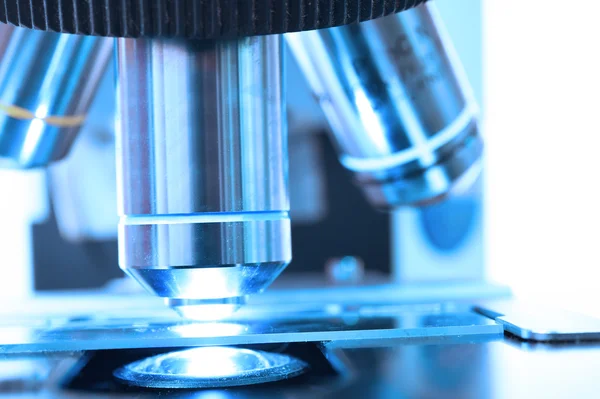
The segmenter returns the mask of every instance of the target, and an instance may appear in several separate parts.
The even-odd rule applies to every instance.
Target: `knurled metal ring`
[[[230,38],[257,35],[281,33],[331,27],[372,19],[411,8],[427,0],[0,0],[0,21],[18,26],[65,33],[122,37],[182,37],[202,39]]]

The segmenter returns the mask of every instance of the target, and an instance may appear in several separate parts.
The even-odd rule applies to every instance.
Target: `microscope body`
[[[355,9],[357,21],[376,20],[346,25],[353,20],[338,20],[337,6],[330,10],[329,23],[304,20],[294,29],[295,12],[289,11],[290,19],[284,27],[238,24],[236,33],[223,14],[216,19],[221,29],[177,29],[198,10],[189,10],[178,19],[154,21],[171,25],[158,29],[155,24],[123,24],[108,17],[89,32],[84,24],[53,26],[48,19],[46,28],[76,33],[114,34],[125,37],[117,39],[116,64],[116,188],[119,219],[119,264],[124,271],[176,310],[243,303],[245,296],[262,292],[292,260],[289,191],[287,118],[283,39],[275,33],[308,29],[284,37],[299,69],[324,116],[320,129],[329,132],[340,161],[373,208],[384,210],[433,203],[472,183],[480,171],[481,144],[476,121],[477,106],[461,66],[433,5],[426,5],[384,18],[376,18],[409,7],[404,3],[365,14],[363,9]],[[62,158],[70,146],[95,86],[67,98],[47,96],[46,91],[77,85],[82,76],[70,72],[66,59],[47,49],[65,64],[60,71],[72,80],[33,80],[41,87],[39,96],[30,88],[10,101],[25,105],[32,103],[36,111],[20,122],[20,142],[4,133],[4,157],[25,168],[34,166],[31,144],[37,137],[36,152],[45,151],[46,158],[38,156],[42,164]],[[93,64],[99,49],[109,47],[108,38],[90,38],[96,47],[80,57]],[[56,132],[56,121],[78,120],[70,134]],[[56,69],[51,59],[31,74],[54,76]],[[142,22],[151,22],[157,15],[141,7]],[[54,107],[69,100],[80,105],[80,110]],[[7,49],[24,41],[10,32]],[[29,127],[30,122],[55,131],[38,133]],[[392,262],[384,258],[373,262],[383,269]],[[254,9],[245,11],[259,18],[262,10]],[[84,36],[65,36],[63,41],[74,40]],[[309,31],[314,27],[341,26]],[[71,12],[63,9],[63,21]],[[4,16],[9,21],[16,16],[8,13]],[[67,113],[58,117],[44,113]]]
[[[315,2],[250,2],[214,0],[197,3],[135,0],[112,14],[94,2],[75,2],[75,10],[60,9],[71,18],[52,19],[54,5],[47,1],[45,11],[7,6],[0,19],[23,26],[74,33],[78,35],[36,32],[8,27],[0,68],[0,86],[15,94],[1,102],[0,154],[14,167],[33,168],[63,159],[73,145],[71,156],[47,170],[51,208],[44,204],[47,220],[32,229],[35,285],[40,290],[92,287],[91,300],[77,293],[54,299],[40,291],[31,301],[34,316],[48,318],[48,328],[24,324],[26,333],[0,331],[0,346],[6,353],[84,351],[96,354],[82,362],[84,371],[62,383],[61,389],[109,387],[117,394],[120,386],[97,369],[104,359],[114,359],[116,369],[131,360],[182,347],[253,347],[297,356],[316,370],[301,383],[256,392],[307,396],[316,389],[363,397],[388,395],[467,397],[490,396],[495,364],[507,367],[515,361],[538,364],[546,355],[525,353],[530,347],[504,333],[542,344],[599,339],[600,329],[596,321],[523,308],[511,302],[490,301],[510,298],[510,290],[486,282],[483,251],[482,143],[477,120],[481,65],[460,65],[461,50],[480,46],[478,24],[456,52],[434,4],[415,2]],[[458,3],[441,10],[445,20],[463,20],[474,4]],[[28,86],[15,86],[16,65],[30,65]],[[100,36],[116,36],[116,76],[105,70],[113,40]],[[596,358],[597,352],[574,347],[576,356]],[[82,63],[69,62],[68,52],[81,54]],[[36,48],[49,56],[32,63]],[[116,264],[131,278],[121,279]],[[115,127],[105,122],[115,113]],[[60,310],[65,301],[80,302]],[[28,52],[14,53],[22,45]]]

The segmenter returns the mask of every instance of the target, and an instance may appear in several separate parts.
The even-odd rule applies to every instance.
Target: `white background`
[[[570,3],[551,0],[485,0],[483,4],[484,128],[487,149],[486,192],[486,261],[490,275],[497,280],[509,284],[519,297],[576,309],[600,316],[600,292],[598,288],[600,273],[600,71],[600,2],[589,0]]]

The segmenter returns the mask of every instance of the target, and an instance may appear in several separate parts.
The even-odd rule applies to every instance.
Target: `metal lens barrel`
[[[114,43],[111,39],[36,31],[0,24],[0,167],[25,168],[43,167],[66,156],[85,120],[86,114],[113,53]]]
[[[234,41],[197,41],[174,39],[118,39],[118,108],[117,159],[120,224],[119,232],[120,266],[152,293],[165,298],[171,306],[239,302],[231,299],[259,292],[268,286],[291,260],[291,246],[287,176],[287,138],[282,75],[282,43],[280,37],[272,35],[239,39]]]
[[[477,110],[462,70],[432,4],[428,4],[391,16],[358,24],[310,32],[287,34],[287,39],[329,122],[333,138],[338,147],[342,164],[351,171],[371,203],[380,208],[422,204],[443,197],[459,185],[477,176],[482,147],[475,118]]]

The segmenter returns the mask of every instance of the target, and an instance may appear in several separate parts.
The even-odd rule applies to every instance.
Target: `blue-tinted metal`
[[[119,232],[119,261],[121,268],[138,281],[150,292],[164,298],[183,314],[186,302],[195,307],[207,299],[212,308],[215,300],[233,298],[261,292],[272,282],[291,260],[291,246],[287,173],[287,144],[284,89],[282,79],[282,43],[279,36],[262,36],[222,42],[203,42],[166,39],[118,39],[117,60],[118,127],[117,132],[117,180],[120,221]]]
[[[354,172],[366,195],[375,206],[384,207],[423,203],[444,196],[461,182],[471,183],[478,172],[482,147],[475,120],[477,109],[462,70],[433,5],[425,5],[396,15],[355,25],[286,35],[288,43],[315,93],[328,120],[344,166]]]
[[[84,120],[85,116],[112,55],[113,43],[111,39],[37,31],[0,24],[0,167],[29,168],[44,166],[53,161],[62,159],[68,152]]]

